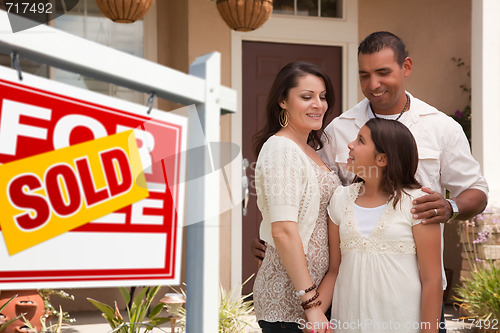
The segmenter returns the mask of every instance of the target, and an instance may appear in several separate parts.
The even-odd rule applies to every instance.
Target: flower
[[[480,214],[470,221],[460,221],[459,226],[463,248],[471,269],[468,275],[462,276],[458,285],[454,289],[456,293],[453,297],[460,309],[465,311],[465,318],[471,318],[475,320],[485,321],[496,321],[500,320],[500,298],[498,292],[500,289],[500,269],[492,260],[480,255],[478,251],[483,244],[488,241],[490,236],[492,240],[495,240],[495,230],[488,221],[496,220],[500,220],[499,216],[487,216]],[[483,231],[477,232],[478,228]]]
[[[488,240],[489,232],[487,230],[483,230],[483,231],[478,233],[478,237],[473,241],[473,244],[483,243],[487,241]]]
[[[462,84],[459,86],[464,93],[468,94],[468,98],[469,104],[464,107],[463,110],[456,110],[454,114],[450,116],[461,125],[468,140],[470,145],[471,141],[471,109],[470,105],[471,93],[471,89],[468,83],[466,84]],[[466,66],[462,58],[458,58],[452,57],[451,60],[455,63],[457,67],[467,69],[467,76],[470,82],[470,67]]]

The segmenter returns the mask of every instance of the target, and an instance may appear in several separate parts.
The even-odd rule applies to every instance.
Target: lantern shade
[[[103,14],[114,22],[119,23],[132,23],[142,18],[150,8],[154,0],[95,0],[100,10]]]
[[[272,0],[217,0],[217,8],[221,16],[230,28],[237,31],[251,31],[257,29],[268,19],[272,12],[273,6]]]

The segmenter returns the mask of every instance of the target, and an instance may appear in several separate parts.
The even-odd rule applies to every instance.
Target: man
[[[424,219],[424,223],[443,223],[451,219],[467,219],[482,212],[486,206],[488,189],[486,182],[481,175],[479,164],[472,158],[467,140],[460,125],[444,114],[405,91],[405,80],[412,72],[412,60],[407,55],[403,42],[396,36],[388,32],[375,32],[367,37],[358,48],[359,78],[362,91],[366,98],[354,107],[341,115],[330,123],[325,131],[329,136],[329,140],[320,153],[331,168],[338,168],[342,180],[349,182],[353,178],[344,170],[348,152],[347,144],[355,138],[359,130],[367,120],[373,117],[397,119],[407,126],[415,137],[419,152],[419,163],[417,178],[428,190],[429,195],[417,200],[413,212],[416,219]],[[444,189],[449,189],[452,200],[448,201],[443,198]],[[454,206],[454,202],[458,208],[458,216]]]
[[[402,41],[392,33],[382,31],[371,34],[362,41],[358,49],[359,80],[362,91],[366,98],[355,106],[332,121],[325,130],[328,140],[319,153],[330,168],[337,170],[342,181],[346,184],[352,180],[353,175],[348,172],[345,167],[349,152],[347,144],[355,139],[359,130],[370,118],[377,117],[398,120],[407,126],[415,137],[419,153],[419,163],[416,178],[424,186],[423,190],[429,194],[414,201],[412,212],[415,219],[423,219],[423,223],[442,223],[455,219],[468,219],[482,212],[487,204],[488,186],[480,171],[480,166],[472,157],[467,139],[460,125],[448,116],[413,96],[405,90],[405,82],[412,70],[412,59],[408,56]],[[264,257],[265,246],[254,240],[252,250],[258,262]],[[445,188],[450,192],[450,200],[444,199]],[[446,279],[443,273],[443,286],[446,287]]]

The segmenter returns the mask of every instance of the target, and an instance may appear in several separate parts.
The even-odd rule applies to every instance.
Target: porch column
[[[500,210],[500,174],[499,170],[500,160],[500,37],[500,0],[472,0],[472,42],[471,65],[471,80],[472,98],[471,102],[472,114],[472,151],[475,158],[481,163],[483,173],[487,180],[490,188],[489,207],[496,207]]]

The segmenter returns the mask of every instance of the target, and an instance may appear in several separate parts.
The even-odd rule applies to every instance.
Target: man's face
[[[406,102],[404,81],[411,71],[411,59],[406,58],[401,68],[397,62],[392,49],[387,47],[380,51],[372,54],[360,54],[358,55],[360,85],[363,93],[370,101],[375,112],[382,114],[396,114],[401,112]]]

